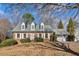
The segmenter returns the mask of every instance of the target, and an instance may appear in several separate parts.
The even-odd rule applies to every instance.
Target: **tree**
[[[75,29],[74,28],[74,23],[72,19],[70,18],[69,22],[67,26],[67,31],[72,34],[74,34]]]
[[[9,21],[7,20],[9,19],[1,19],[0,22],[0,40],[5,40],[7,35],[6,34],[10,29],[11,26],[9,25],[11,25]]]
[[[58,29],[63,29],[64,27],[62,22],[61,19],[58,25]]]
[[[21,17],[25,20],[23,20],[27,25],[27,23],[31,23],[34,19],[34,18],[30,13],[26,13]]]
[[[74,41],[75,39],[75,35],[70,33],[67,37],[66,40],[69,41]]]
[[[50,41],[55,42],[57,41],[57,34],[56,36],[55,31],[50,37]]]

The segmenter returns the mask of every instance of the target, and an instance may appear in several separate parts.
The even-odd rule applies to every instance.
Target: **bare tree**
[[[0,40],[4,40],[6,38],[6,34],[10,29],[11,28],[10,23],[7,19],[1,19],[0,22]]]

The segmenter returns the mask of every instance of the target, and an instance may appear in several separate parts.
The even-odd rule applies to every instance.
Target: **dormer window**
[[[44,23],[41,23],[40,29],[42,29],[43,31],[44,27]]]
[[[34,29],[34,25],[32,25],[32,29]]]
[[[25,30],[25,23],[22,23],[21,26],[21,30]]]
[[[25,25],[22,25],[22,29],[25,29],[24,26]]]
[[[31,25],[31,30],[35,30],[35,24],[33,22]]]
[[[43,25],[41,25],[41,29],[43,29]]]

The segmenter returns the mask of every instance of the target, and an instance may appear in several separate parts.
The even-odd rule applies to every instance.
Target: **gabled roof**
[[[67,34],[67,31],[64,29],[53,29],[50,25],[44,24],[44,30],[41,30],[40,28],[40,24],[35,24],[35,28],[34,32],[38,31],[41,32],[41,31],[46,32],[55,32],[57,34]],[[26,30],[21,30],[21,23],[17,25],[12,31],[13,32],[33,32],[31,29],[31,24],[28,24],[26,28],[24,29]]]
[[[40,28],[40,24],[36,24],[35,22],[35,30],[33,31],[52,31],[52,27],[49,25],[44,25],[44,30],[41,30]],[[22,31],[21,29],[21,23],[19,24],[12,30],[13,32],[16,31]],[[31,24],[28,24],[26,28],[24,29],[26,30],[22,30],[25,31],[31,31]]]

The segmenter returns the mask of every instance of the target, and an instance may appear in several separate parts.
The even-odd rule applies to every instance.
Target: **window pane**
[[[20,38],[20,34],[17,34],[17,38]]]
[[[39,34],[39,38],[40,37],[43,35]]]
[[[26,34],[24,34],[24,38],[26,38]]]
[[[22,25],[22,29],[24,29],[24,25]]]
[[[41,29],[43,29],[43,26],[41,26]]]
[[[34,26],[32,24],[32,29],[34,29]]]

